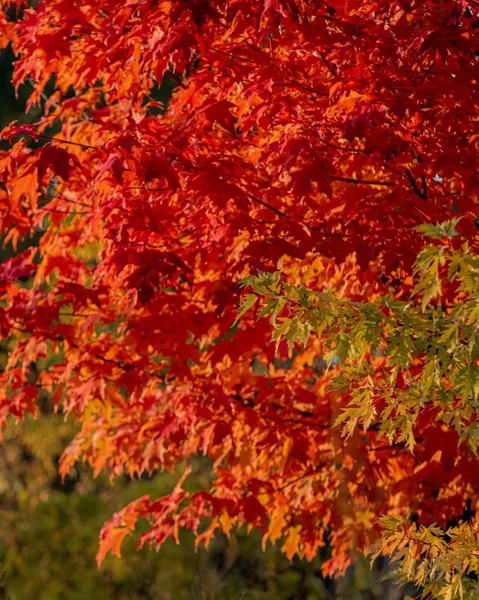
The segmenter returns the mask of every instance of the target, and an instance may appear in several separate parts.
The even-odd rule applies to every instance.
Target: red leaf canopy
[[[233,523],[247,522],[263,531],[265,541],[283,538],[286,554],[312,557],[328,536],[334,552],[324,571],[338,573],[379,534],[372,524],[378,515],[418,513],[423,522],[444,523],[478,492],[477,464],[465,450],[457,450],[457,435],[425,412],[415,424],[415,455],[380,438],[375,428],[357,432],[345,442],[331,425],[345,401],[327,390],[328,373],[317,367],[321,348],[315,340],[292,360],[275,359],[268,326],[247,316],[234,328],[243,276],[282,268],[289,280],[355,300],[370,300],[385,292],[404,299],[410,294],[412,264],[424,241],[412,226],[463,216],[458,229],[473,245],[477,242],[479,41],[477,9],[462,0],[350,0],[182,1],[44,0],[33,8],[1,0],[0,45],[12,42],[17,58],[13,83],[34,86],[27,106],[42,105],[44,115],[32,126],[11,125],[2,134],[11,146],[0,154],[0,222],[8,243],[43,231],[37,253],[25,252],[2,267],[2,335],[17,338],[1,382],[0,417],[35,412],[38,386],[53,392],[52,400],[81,421],[83,429],[63,455],[63,474],[80,457],[113,475],[167,469],[200,452],[213,459],[214,482],[209,490],[190,496],[179,486],[166,499],[138,499],[104,528],[99,559],[111,548],[118,553],[125,529],[132,529],[139,515],[151,520],[151,530],[141,540],[158,544],[184,526],[197,532],[201,516],[210,516],[210,527],[198,536],[206,542],[218,526],[228,533]],[[158,100],[160,87],[169,83],[176,87],[167,105]],[[38,382],[31,384],[30,364],[42,361]],[[21,283],[33,273],[33,286]]]

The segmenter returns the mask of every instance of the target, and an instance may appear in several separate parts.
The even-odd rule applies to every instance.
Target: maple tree
[[[334,576],[380,539],[384,553],[401,546],[405,573],[447,598],[461,593],[461,574],[475,568],[470,553],[454,568],[427,562],[451,551],[432,526],[446,528],[454,520],[476,542],[474,524],[462,523],[466,501],[477,504],[478,284],[478,5],[471,0],[344,0],[180,1],[44,0],[29,6],[21,0],[1,0],[0,45],[11,44],[16,56],[14,84],[33,86],[26,109],[41,105],[44,113],[33,125],[11,124],[1,134],[10,147],[0,154],[1,225],[5,243],[13,246],[41,231],[40,241],[1,265],[0,334],[10,342],[9,358],[1,379],[1,420],[36,413],[39,389],[48,391],[58,409],[77,418],[82,429],[64,452],[61,467],[63,475],[79,459],[112,476],[172,469],[200,452],[212,460],[210,487],[197,493],[187,492],[188,469],[170,495],[157,499],[142,497],[117,514],[102,530],[98,562],[111,550],[118,554],[123,539],[143,516],[152,526],[139,542],[158,546],[185,527],[207,544],[216,531],[245,523],[262,531],[264,543],[281,540],[284,553],[312,558],[327,540],[333,551],[323,571]],[[419,526],[440,545],[410,536]],[[175,88],[167,103],[159,100],[159,90],[168,85]]]

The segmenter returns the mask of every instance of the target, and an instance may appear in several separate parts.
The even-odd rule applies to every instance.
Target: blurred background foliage
[[[320,600],[334,598],[349,600],[397,600],[404,597],[387,582],[380,582],[381,568],[370,571],[364,558],[339,581],[323,580],[320,574],[321,563],[327,555],[327,549],[312,562],[293,560],[291,564],[277,549],[270,546],[262,552],[260,535],[240,531],[229,540],[219,534],[208,549],[201,548],[195,553],[193,536],[183,533],[180,546],[168,541],[158,553],[144,549],[137,553],[136,546],[142,527],[123,543],[121,560],[109,554],[101,569],[97,569],[95,558],[101,526],[116,511],[135,498],[147,494],[156,497],[170,492],[176,481],[176,475],[164,473],[151,478],[133,481],[125,477],[110,483],[104,475],[94,479],[88,466],[79,465],[72,470],[63,485],[57,473],[57,461],[64,447],[75,433],[74,424],[44,411],[38,421],[30,418],[8,429],[0,449],[0,558],[4,590],[12,600],[76,600],[99,597],[115,600],[235,600]],[[201,487],[207,477],[207,472],[198,462],[193,483]]]
[[[142,529],[126,539],[122,548],[123,559],[109,555],[99,570],[96,565],[95,558],[101,526],[118,510],[134,499],[146,494],[154,498],[169,492],[175,484],[176,476],[168,473],[158,474],[151,478],[134,481],[125,476],[111,483],[102,475],[94,480],[91,470],[82,464],[73,468],[63,485],[57,473],[59,455],[76,432],[76,424],[54,415],[47,396],[40,399],[41,414],[37,420],[30,418],[6,429],[0,452],[0,599],[21,600],[74,600],[100,598],[120,600],[324,600],[333,598],[347,600],[400,600],[405,594],[383,579],[390,569],[380,560],[371,572],[364,557],[344,577],[334,582],[321,578],[321,564],[329,552],[327,548],[310,563],[295,559],[290,563],[277,549],[269,545],[263,553],[259,533],[238,532],[229,540],[218,534],[208,549],[200,548],[196,554],[192,535],[183,533],[180,546],[169,541],[157,553],[146,548],[138,552],[135,547]],[[39,116],[41,108],[24,115],[25,102],[30,91],[23,85],[17,98],[11,85],[13,53],[8,49],[0,53],[0,130],[12,120],[33,121]],[[206,468],[197,460],[194,484],[200,486],[207,476]],[[5,360],[8,340],[0,340],[0,369]],[[14,255],[11,247],[1,247],[0,262]],[[158,91],[158,97],[171,95],[172,85],[163,85]],[[19,247],[18,251],[37,242],[33,239]]]

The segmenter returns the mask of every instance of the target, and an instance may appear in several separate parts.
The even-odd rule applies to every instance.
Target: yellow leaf
[[[226,535],[229,539],[230,537],[230,533],[235,520],[230,517],[227,511],[225,511],[219,516],[219,521],[222,527],[223,531]]]
[[[284,527],[287,522],[285,518],[285,512],[283,508],[279,510],[275,510],[270,520],[268,532],[268,537],[274,544],[276,540],[281,537]]]
[[[367,511],[359,511],[357,515],[357,522],[365,527],[365,529],[370,529],[372,525],[373,521],[376,517],[375,513],[365,510]]]
[[[285,553],[288,559],[291,560],[297,552],[298,556],[299,554],[300,536],[300,532],[303,527],[299,525],[289,528],[289,532],[284,544],[283,545],[281,550]]]

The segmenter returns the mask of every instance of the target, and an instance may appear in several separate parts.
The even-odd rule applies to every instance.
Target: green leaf
[[[456,230],[457,225],[462,217],[457,217],[436,225],[429,223],[424,224],[414,227],[415,230],[433,239],[440,239],[445,237],[450,238],[457,236],[458,234]]]
[[[258,297],[254,294],[247,294],[245,300],[242,304],[238,310],[238,315],[236,320],[235,323],[236,324],[242,316],[252,308],[258,299]]]

